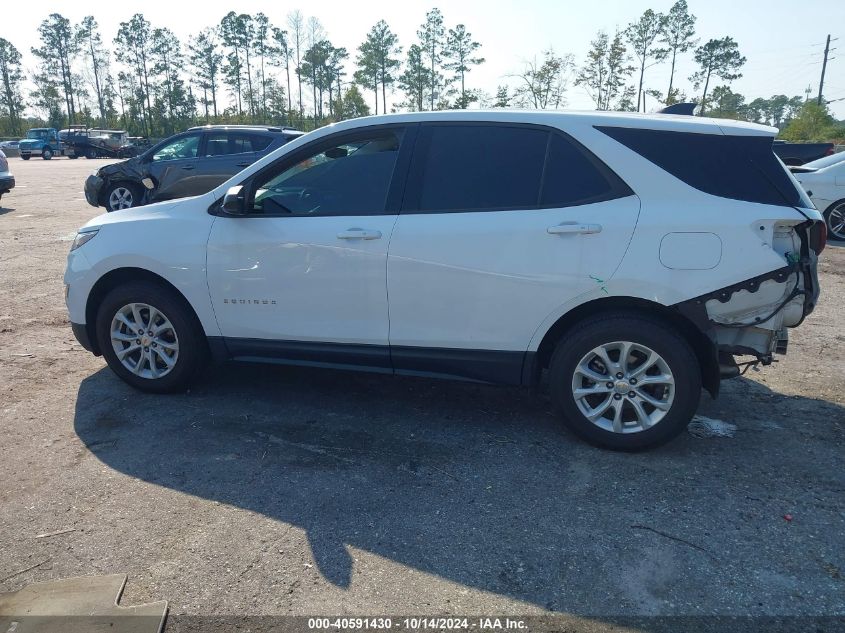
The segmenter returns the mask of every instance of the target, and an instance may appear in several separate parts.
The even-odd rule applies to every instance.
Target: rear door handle
[[[253,163],[249,162],[243,162],[239,163],[235,166],[242,167],[247,167],[251,165]]]
[[[193,165],[186,165],[181,167],[184,170],[191,170],[195,169],[195,166]]]
[[[368,230],[356,228],[351,228],[337,234],[337,238],[346,240],[359,239],[367,240],[380,239],[382,236],[382,232],[375,230]]]
[[[602,226],[598,224],[588,224],[576,222],[566,222],[553,226],[547,228],[547,233],[554,235],[573,234],[592,234],[601,232]]]

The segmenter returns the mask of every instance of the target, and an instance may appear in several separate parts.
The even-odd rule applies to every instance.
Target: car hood
[[[160,221],[184,212],[194,213],[203,211],[196,208],[198,202],[202,209],[209,207],[214,201],[210,194],[204,194],[199,196],[166,201],[102,214],[95,217],[88,221],[80,230],[93,229],[99,229],[110,225],[143,221]],[[208,201],[199,201],[203,198],[208,198]],[[189,205],[189,201],[195,204]]]
[[[141,180],[149,175],[149,171],[146,163],[142,162],[139,157],[134,157],[129,159],[103,166],[96,172],[98,176],[105,178],[117,175],[117,176]]]
[[[44,141],[40,139],[27,139],[19,141],[19,147],[22,148],[40,144],[42,144]]]

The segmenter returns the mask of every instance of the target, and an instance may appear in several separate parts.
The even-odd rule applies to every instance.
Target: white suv
[[[158,392],[183,390],[211,358],[299,364],[535,386],[547,375],[551,396],[569,428],[592,443],[633,451],[666,441],[684,428],[696,410],[702,386],[715,396],[721,378],[738,375],[737,355],[749,355],[765,365],[786,349],[787,328],[800,324],[818,298],[816,259],[824,243],[824,222],[771,149],[775,128],[685,116],[501,111],[391,115],[345,121],[308,134],[278,149],[206,195],[98,216],[81,229],[70,252],[65,280],[70,318],[77,339],[135,388]]]

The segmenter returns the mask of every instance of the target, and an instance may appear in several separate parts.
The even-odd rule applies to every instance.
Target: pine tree
[[[48,18],[42,21],[38,29],[41,38],[42,46],[38,48],[32,47],[31,52],[41,61],[41,75],[43,82],[52,81],[64,95],[67,116],[70,124],[75,123],[78,103],[76,99],[77,79],[73,74],[72,65],[75,58],[79,51],[79,44],[73,33],[69,20],[58,13],[52,13]]]
[[[445,32],[443,16],[439,9],[435,8],[426,14],[426,20],[417,32],[420,42],[419,48],[428,65],[429,92],[430,110],[434,110],[436,101],[439,97],[439,90],[442,79],[442,75],[439,70],[442,59],[445,42]]]
[[[472,67],[484,63],[485,59],[481,57],[473,57],[474,53],[481,47],[480,43],[473,40],[471,33],[467,31],[463,24],[459,24],[453,29],[449,30],[446,42],[445,55],[447,62],[443,65],[446,69],[454,72],[454,79],[460,80],[460,95],[456,104],[458,108],[463,109],[467,108],[469,103],[475,99],[472,94],[467,92],[465,85],[465,74],[471,71]]]
[[[9,116],[9,131],[20,136],[23,132],[20,123],[21,117],[24,107],[24,102],[21,91],[21,87],[24,79],[21,62],[21,53],[7,40],[0,36],[0,80],[2,84],[0,88],[0,115]]]

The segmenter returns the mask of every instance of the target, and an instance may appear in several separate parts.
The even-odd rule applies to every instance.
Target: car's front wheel
[[[578,325],[564,335],[554,352],[549,367],[551,397],[557,409],[562,413],[566,426],[577,435],[596,445],[616,450],[641,450],[667,442],[684,430],[697,409],[701,388],[700,370],[696,355],[684,338],[662,321],[633,312],[601,317]]]
[[[202,330],[183,300],[165,287],[149,282],[135,282],[114,289],[108,293],[101,304],[97,314],[96,331],[99,347],[111,369],[124,381],[140,390],[161,393],[181,391],[188,387],[204,364],[207,346]]]
[[[829,238],[834,240],[845,241],[845,199],[832,205],[825,213],[825,220],[827,224],[828,234]]]
[[[106,189],[105,198],[107,211],[111,212],[139,206],[141,199],[139,188],[128,183],[115,183]]]
[[[32,157],[29,155],[21,155],[22,160],[28,161]]]
[[[52,159],[53,155],[53,151],[49,148],[45,148],[42,152],[42,159],[47,160],[48,160]]]

